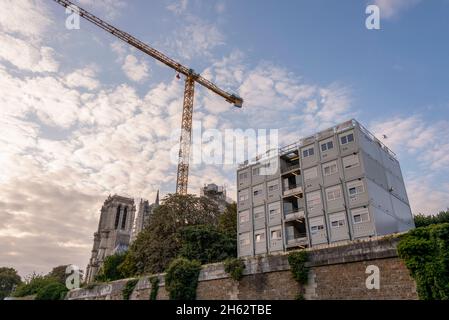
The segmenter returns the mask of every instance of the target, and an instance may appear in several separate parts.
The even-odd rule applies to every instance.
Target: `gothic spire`
[[[156,201],[155,199],[155,203],[158,207],[159,203],[159,189],[157,192]]]

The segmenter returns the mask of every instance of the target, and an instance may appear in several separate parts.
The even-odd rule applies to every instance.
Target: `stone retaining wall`
[[[305,289],[305,299],[417,299],[416,286],[403,262],[398,258],[396,248],[398,241],[397,237],[386,237],[337,245],[325,246],[308,250],[310,254],[308,264],[310,268],[309,281]],[[293,279],[286,254],[250,258],[245,261],[246,266],[243,279],[238,282],[233,280],[226,274],[222,263],[203,266],[199,278],[197,293],[197,300],[253,300],[296,299],[301,288],[298,283]],[[68,299],[73,300],[91,299],[96,300],[123,300],[122,291],[128,280],[121,280],[100,285],[90,289],[85,288],[71,291],[68,295]],[[148,277],[141,277],[130,299],[136,300],[148,300],[151,292],[151,285]],[[380,289],[367,289],[365,282],[370,274],[366,274],[367,266],[378,266],[380,273]],[[165,289],[164,275],[159,275],[159,281],[158,300],[168,299],[168,293]]]

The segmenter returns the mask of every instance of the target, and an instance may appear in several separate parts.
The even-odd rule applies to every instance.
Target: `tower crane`
[[[220,88],[217,85],[206,79],[192,69],[185,66],[168,57],[159,51],[129,34],[113,26],[76,5],[68,0],[54,0],[54,1],[78,14],[83,18],[125,42],[173,69],[179,74],[185,75],[185,84],[183,106],[179,155],[177,176],[176,193],[183,195],[187,194],[188,190],[188,185],[189,165],[192,134],[192,123],[195,89],[195,83],[199,84],[222,97],[228,102],[241,109],[243,104],[243,99],[235,94],[231,94]]]

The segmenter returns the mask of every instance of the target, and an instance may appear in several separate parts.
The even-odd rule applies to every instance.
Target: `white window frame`
[[[245,190],[240,190],[239,193],[239,202],[243,202],[244,201],[249,200],[249,189],[243,189]]]
[[[369,209],[367,208],[357,208],[359,209],[354,209],[351,211],[352,221],[353,219],[353,224],[360,224],[368,222],[370,222],[370,218]],[[356,216],[360,216],[360,221],[356,222],[355,219]],[[365,215],[366,219],[364,220],[363,218]]]
[[[340,144],[342,145],[346,145],[350,143],[353,143],[355,140],[354,132],[350,132],[346,134],[340,136]],[[348,137],[351,136],[352,134],[352,141],[349,141]],[[343,139],[346,138],[345,142],[343,142]]]
[[[347,189],[349,197],[352,198],[356,197],[358,195],[362,194],[366,192],[365,185],[363,181],[364,180],[358,180],[356,181],[352,181],[347,183]],[[352,189],[356,190],[354,194],[351,194],[351,189]]]
[[[322,230],[324,230],[324,224],[319,224],[321,225],[317,225],[311,226],[311,235],[315,235],[316,234]]]
[[[280,228],[276,228],[278,229],[271,229],[270,232],[270,236],[271,240],[282,240],[282,232]],[[275,233],[279,236],[273,237],[273,236],[274,232]]]
[[[341,220],[335,220],[331,221],[331,228],[333,229],[337,229],[345,226],[345,220],[343,219],[339,219]],[[336,223],[336,225],[333,224]]]
[[[242,223],[246,223],[250,221],[250,212],[249,210],[245,210],[240,212],[239,213],[239,221],[242,225]],[[246,219],[244,220],[246,221],[242,221],[242,218],[246,216],[248,218]]]
[[[335,148],[333,139],[332,139],[330,140],[329,140],[325,142],[320,143],[320,146],[321,152],[326,152]],[[325,148],[323,151],[323,147],[325,147]]]
[[[261,232],[256,232],[255,235],[255,242],[258,243],[265,242],[265,232],[263,231],[259,231]],[[260,237],[258,240],[258,236],[260,236]]]
[[[327,201],[333,201],[341,199],[343,195],[342,194],[342,189],[341,185],[339,185],[337,186],[331,187],[326,189],[326,195]],[[336,197],[336,195],[337,194],[340,196]],[[330,197],[330,194],[332,194],[332,197]]]
[[[314,147],[308,147],[303,149],[302,150],[302,154],[303,158],[307,158],[315,155]]]
[[[248,171],[243,172],[239,173],[239,180],[244,180],[248,179]]]
[[[323,167],[323,175],[326,176],[330,176],[338,173],[338,165],[337,161],[333,161],[326,163],[322,165]],[[329,168],[329,172],[327,175],[326,172],[326,168]],[[335,168],[335,171],[332,171],[332,168]]]
[[[323,230],[325,230],[325,222],[323,217],[316,217],[318,218],[313,218],[309,220],[310,228],[311,235],[314,235]]]

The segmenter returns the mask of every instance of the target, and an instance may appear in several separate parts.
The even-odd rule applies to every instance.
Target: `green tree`
[[[139,274],[151,274],[163,272],[167,267],[171,261],[177,257],[182,246],[182,239],[181,232],[186,226],[207,225],[214,227],[218,227],[220,213],[217,204],[209,199],[204,197],[199,198],[193,195],[182,195],[170,194],[163,200],[163,204],[156,208],[150,217],[147,226],[139,235],[130,248],[121,269],[125,276],[129,277]]]
[[[196,261],[191,261],[187,259],[183,258],[178,258],[173,261],[169,266],[166,272],[165,280],[167,291],[168,289],[170,300],[195,300],[198,281],[198,277],[201,269],[201,264]]]
[[[225,212],[219,217],[219,227],[221,231],[227,234],[231,237],[237,238],[237,205],[234,201],[232,204],[227,205]]]
[[[25,282],[21,283],[16,289],[13,294],[16,297],[23,297],[37,294],[40,289],[51,283],[58,282],[53,278],[46,276],[39,275],[34,273],[25,278]]]
[[[190,260],[195,260],[199,261],[203,264],[219,262],[231,257],[236,257],[237,253],[237,249],[235,237],[231,237],[227,234],[220,231],[217,227],[206,225],[201,225],[197,226],[191,226],[184,228],[181,232],[182,245],[180,249],[179,255]]]
[[[398,251],[399,257],[403,259],[412,276],[416,280],[418,296],[423,300],[449,300],[449,223],[443,224],[435,224],[425,227],[421,227],[410,231],[402,237],[398,246]]]
[[[35,300],[63,300],[68,290],[65,285],[59,282],[51,282],[39,289],[37,292]]]
[[[106,257],[102,266],[95,280],[103,282],[119,280],[120,279],[126,278],[121,269],[120,266],[125,260],[126,256],[126,253],[116,253],[116,254]]]
[[[63,265],[55,267],[54,267],[50,273],[46,275],[48,276],[46,277],[50,277],[54,279],[58,282],[65,285],[66,280],[68,275],[66,274],[66,270],[68,266],[69,265]]]
[[[2,267],[0,269],[0,300],[2,300],[10,295],[15,286],[19,285],[21,282],[21,278],[18,274],[16,270],[12,268]]]
[[[449,210],[445,210],[447,211],[442,211],[435,215],[425,215],[421,214],[415,215],[414,219],[416,228],[417,227],[423,227],[435,224],[448,223],[449,223]]]

